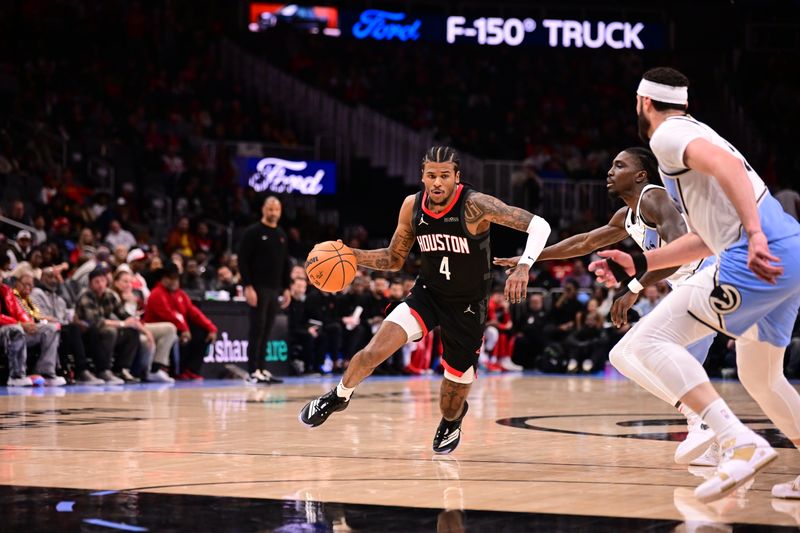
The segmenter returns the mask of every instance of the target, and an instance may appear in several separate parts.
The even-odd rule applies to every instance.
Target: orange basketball
[[[326,241],[315,246],[309,254],[305,264],[305,268],[310,282],[319,289],[326,292],[337,292],[342,290],[350,284],[356,275],[357,263],[355,255],[351,248],[338,241]]]

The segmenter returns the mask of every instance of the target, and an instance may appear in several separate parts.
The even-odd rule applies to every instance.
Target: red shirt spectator
[[[12,289],[4,284],[0,284],[0,296],[2,307],[0,310],[0,326],[16,325],[20,323],[32,322],[32,318],[28,314],[21,306],[13,293]]]
[[[170,291],[164,286],[163,280],[158,282],[152,291],[145,307],[144,319],[145,323],[162,322],[169,322],[175,325],[179,333],[189,331],[191,323],[210,333],[218,331],[217,327],[194,305],[188,295],[179,288]]]

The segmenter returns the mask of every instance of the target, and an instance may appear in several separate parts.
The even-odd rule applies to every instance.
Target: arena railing
[[[269,101],[273,107],[301,138],[319,139],[315,144],[319,157],[332,160],[346,169],[352,157],[366,158],[375,166],[384,167],[389,175],[401,177],[408,186],[416,186],[419,182],[421,156],[435,141],[432,131],[417,131],[363,105],[351,106],[284,72],[239,47],[227,39],[220,44],[220,56],[223,67],[241,83],[250,97],[259,102]],[[605,213],[605,183],[567,180],[543,180],[542,202],[548,214],[571,220],[579,216],[587,209]],[[481,190],[494,195],[508,203],[519,204],[519,188],[514,186],[514,176],[522,170],[522,162],[484,160],[467,153],[461,152],[461,169],[465,179]]]

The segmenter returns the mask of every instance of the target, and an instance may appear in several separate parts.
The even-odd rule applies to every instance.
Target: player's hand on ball
[[[595,273],[597,281],[609,287],[615,286],[618,282],[609,268],[605,259],[591,262],[589,266],[589,271]],[[607,250],[598,252],[599,256],[611,259],[618,263],[629,275],[633,275],[635,272],[633,261],[630,255],[624,252],[617,250]]]
[[[504,296],[506,300],[512,303],[520,303],[527,295],[527,286],[529,278],[528,269],[527,267],[514,267],[511,271],[506,281],[504,289]]]
[[[783,267],[774,265],[770,263],[779,263],[780,259],[772,255],[769,249],[767,239],[762,231],[753,234],[749,239],[747,267],[761,280],[774,285],[778,277],[783,274]]]

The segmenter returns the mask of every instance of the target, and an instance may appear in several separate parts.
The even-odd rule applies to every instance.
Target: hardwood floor
[[[332,388],[334,380],[287,380],[286,384],[259,388],[232,382],[211,382],[201,385],[111,387],[102,392],[79,388],[15,391],[1,388],[0,407],[0,485],[113,491],[385,506],[447,510],[477,510],[548,515],[635,518],[685,523],[682,528],[705,522],[794,526],[800,525],[800,501],[774,501],[769,493],[773,484],[790,480],[800,472],[800,455],[775,429],[738,383],[715,384],[734,410],[781,448],[778,459],[747,489],[708,506],[693,499],[692,490],[710,469],[687,469],[672,462],[673,451],[686,426],[678,412],[623,379],[506,375],[481,377],[474,386],[459,448],[451,456],[434,456],[430,443],[439,420],[438,403],[439,378],[372,378],[358,388],[350,406],[313,431],[297,422],[298,411],[306,401]]]

